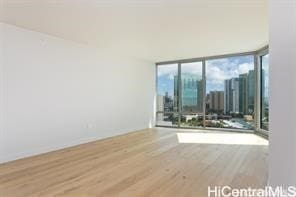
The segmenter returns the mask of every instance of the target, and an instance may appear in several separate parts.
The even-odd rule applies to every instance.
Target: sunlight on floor
[[[265,139],[254,134],[236,133],[177,133],[177,135],[179,143],[188,143],[209,144],[215,144],[236,145],[256,145],[267,146],[269,141]]]

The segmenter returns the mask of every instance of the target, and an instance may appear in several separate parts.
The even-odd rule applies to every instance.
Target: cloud
[[[182,74],[185,73],[198,74],[196,75],[202,76],[202,62],[192,62],[194,63],[190,63],[182,64],[181,66],[181,70]]]
[[[239,77],[240,74],[248,73],[248,71],[254,69],[253,60],[253,56],[243,56],[241,57],[235,57],[219,59],[214,60],[210,60],[206,62],[206,69],[207,91],[218,90],[224,90],[224,80]],[[178,64],[170,64],[168,65],[164,65],[158,66],[158,76],[164,80],[169,80],[163,83],[172,83],[168,81],[173,80],[178,73]],[[187,73],[198,74],[201,78],[202,72],[202,62],[194,62],[190,63],[182,64],[181,70],[182,74]]]
[[[224,80],[239,77],[240,74],[248,73],[249,70],[254,70],[253,59],[252,57],[248,58],[244,58],[243,60],[239,57],[235,57],[237,58],[227,58],[216,60],[211,60],[207,61],[206,67],[207,87],[207,91],[216,90],[223,90],[224,84]]]
[[[220,82],[224,82],[224,80],[232,78],[239,77],[240,74],[248,73],[248,71],[254,69],[254,67],[253,62],[249,63],[246,63],[236,64],[237,61],[233,62],[234,61],[226,61],[220,64],[216,63],[218,62],[213,62],[209,61],[208,60],[206,68],[207,80],[215,81]]]
[[[167,65],[162,65],[158,66],[158,70],[157,71],[158,77],[165,76],[165,75],[170,76],[172,76],[177,75],[178,71],[178,65],[176,64],[171,64]]]
[[[158,66],[158,77],[165,77],[171,80],[175,79],[174,78],[178,73],[178,65],[176,64],[170,64],[168,65],[164,65]],[[186,73],[195,74],[199,76],[201,79],[202,75],[202,62],[194,62],[192,63],[185,63],[181,65],[181,72],[182,74]]]
[[[238,72],[239,74],[248,73],[249,70],[253,70],[254,68],[254,67],[253,63],[242,63],[244,64],[240,64],[238,67]]]

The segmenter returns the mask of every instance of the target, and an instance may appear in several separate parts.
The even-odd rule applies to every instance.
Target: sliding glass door
[[[267,54],[260,57],[260,101],[260,128],[264,130],[268,131],[269,127],[269,54]]]

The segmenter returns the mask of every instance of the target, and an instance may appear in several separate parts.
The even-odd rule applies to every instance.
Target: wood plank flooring
[[[184,196],[207,197],[207,186],[224,185],[241,188],[246,188],[250,186],[256,188],[263,188],[267,183],[268,167],[267,162],[268,144],[266,140],[253,134],[247,134],[227,133],[157,128],[153,128],[93,142],[53,152],[0,165],[0,197],[35,197],[39,196],[50,197],[54,196],[75,197],[118,196],[126,197],[151,196],[176,197]],[[224,138],[227,134],[227,140],[222,141],[212,140],[213,135]],[[247,139],[247,143],[239,143],[242,138]],[[229,135],[235,143],[229,140]],[[183,135],[187,139],[181,139]]]

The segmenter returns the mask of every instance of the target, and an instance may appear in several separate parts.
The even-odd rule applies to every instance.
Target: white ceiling
[[[268,44],[268,9],[267,0],[2,0],[1,21],[48,34],[82,43],[84,43],[114,52],[149,60],[154,62],[197,57],[249,51],[255,50]]]

